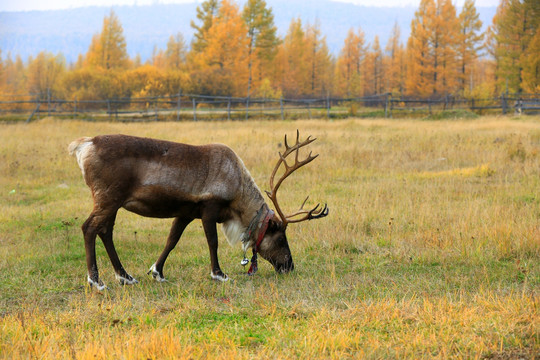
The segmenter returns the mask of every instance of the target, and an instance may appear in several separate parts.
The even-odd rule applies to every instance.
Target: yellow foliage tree
[[[474,4],[474,0],[465,0],[462,10],[459,15],[458,19],[459,23],[459,34],[457,43],[457,55],[459,70],[459,79],[460,89],[464,92],[467,88],[470,92],[475,85],[474,80],[474,75],[473,71],[476,60],[482,47],[481,44],[483,39],[483,35],[480,31],[482,26],[482,21],[480,20]]]
[[[305,34],[305,42],[307,50],[306,55],[306,60],[308,65],[307,80],[302,82],[308,86],[303,90],[304,94],[316,97],[325,97],[331,89],[333,62],[326,43],[326,38],[321,33],[320,24],[317,20],[316,24],[308,25]]]
[[[264,77],[267,79],[268,71],[275,56],[279,40],[276,34],[277,29],[274,23],[274,19],[271,8],[268,8],[265,0],[248,0],[244,7],[242,15],[247,27],[248,45],[248,76],[247,97],[250,97],[251,93],[252,83],[256,88]],[[254,78],[253,74],[258,74]]]
[[[364,69],[365,75],[364,90],[364,94],[369,95],[381,94],[384,92],[383,87],[383,75],[384,71],[383,66],[383,56],[379,41],[378,36],[375,36],[371,51],[367,53]]]
[[[409,52],[407,74],[407,90],[408,94],[424,96],[439,96],[449,94],[455,91],[457,87],[457,62],[456,58],[457,20],[455,8],[450,0],[422,0],[411,24],[411,33],[408,43]]]
[[[403,46],[400,41],[400,30],[399,26],[396,22],[393,28],[392,32],[385,49],[386,53],[383,60],[383,65],[386,70],[384,77],[384,84],[385,92],[389,92],[396,96],[402,95],[404,90],[405,72],[405,55]]]
[[[123,69],[127,68],[129,64],[129,60],[126,49],[126,42],[123,33],[122,25],[112,9],[110,14],[104,18],[102,32],[93,36],[91,44],[86,56],[86,65],[95,67],[99,67],[107,70],[112,69]]]
[[[307,84],[308,64],[306,60],[308,49],[305,39],[305,34],[300,18],[292,19],[287,33],[282,43],[279,48],[275,63],[275,83],[279,85],[285,97],[300,97],[304,95],[304,90],[310,86]]]
[[[62,55],[58,55],[56,56],[51,53],[42,51],[33,59],[28,63],[28,75],[27,84],[29,92],[33,94],[36,94],[43,98],[49,95],[57,96],[61,94],[62,90],[60,85],[60,80],[66,69],[65,65],[65,61]]]
[[[196,79],[195,83],[199,86],[198,90],[204,94],[216,94],[236,96],[244,96],[247,83],[248,75],[247,71],[248,65],[248,42],[246,26],[241,16],[237,5],[229,0],[222,0],[218,13],[205,37],[206,47],[197,57],[195,63],[196,71],[194,75]]]
[[[363,95],[363,88],[362,84],[363,78],[363,64],[365,57],[365,37],[361,28],[359,27],[356,34],[352,28],[349,30],[342,49],[337,60],[335,85],[337,93],[341,96],[354,97],[359,97]]]

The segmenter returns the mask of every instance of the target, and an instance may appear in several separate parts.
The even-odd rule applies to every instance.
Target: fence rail
[[[390,117],[430,115],[449,110],[463,110],[475,112],[516,113],[540,113],[540,94],[504,94],[499,97],[482,99],[467,99],[450,96],[434,99],[397,98],[387,94],[351,98],[281,99],[246,98],[184,94],[177,95],[134,98],[112,98],[104,100],[67,100],[52,98],[49,91],[48,96],[18,95],[0,95],[0,120],[13,119],[25,119],[29,122],[42,116],[74,117],[89,120],[144,121],[177,120],[235,120],[268,119],[327,118],[342,118],[354,116],[363,117],[367,116]]]

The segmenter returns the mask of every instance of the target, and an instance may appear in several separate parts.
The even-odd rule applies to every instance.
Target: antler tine
[[[319,208],[320,203],[310,210],[302,210],[303,204],[301,208],[296,212],[292,214],[287,217],[289,223],[295,223],[303,221],[308,220],[318,219],[326,216],[330,213],[326,203],[323,208]],[[296,219],[292,219],[293,217],[304,214],[304,216],[300,218]]]
[[[309,136],[304,141],[300,142],[299,130],[297,130],[295,145],[289,145],[286,133],[284,137],[284,143],[285,149],[283,153],[278,152],[279,158],[273,171],[270,177],[270,185],[271,191],[265,191],[274,204],[276,211],[281,218],[285,227],[290,222],[297,222],[308,219],[314,218],[314,216],[318,216],[321,210],[317,210],[318,206],[309,211],[302,209],[309,197],[309,195],[304,201],[299,211],[289,216],[284,215],[277,200],[277,192],[282,182],[296,170],[314,160],[318,155],[312,155],[311,150],[305,159],[299,161],[299,149],[310,144],[317,139]],[[283,163],[284,168],[284,172],[275,184],[274,183],[275,175]],[[286,158],[295,151],[294,162],[293,166],[288,164]],[[290,221],[292,217],[302,214],[307,214],[304,218]]]

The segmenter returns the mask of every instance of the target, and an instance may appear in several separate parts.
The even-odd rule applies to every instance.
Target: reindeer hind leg
[[[174,220],[164,249],[160,255],[157,261],[152,265],[147,274],[151,274],[154,279],[159,282],[163,282],[166,281],[163,275],[163,267],[166,260],[169,254],[174,248],[177,244],[183,232],[186,227],[193,219],[175,218]]]
[[[106,285],[100,280],[99,275],[96,259],[95,244],[96,237],[99,229],[98,220],[96,219],[96,215],[93,211],[88,218],[84,223],[82,227],[82,230],[84,238],[86,257],[87,268],[88,274],[87,280],[89,285],[95,288],[99,291],[102,291],[106,289]]]

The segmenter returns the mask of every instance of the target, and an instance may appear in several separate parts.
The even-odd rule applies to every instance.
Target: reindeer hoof
[[[137,280],[128,274],[125,275],[127,276],[123,276],[116,274],[115,273],[116,278],[122,286],[123,285],[130,285],[137,284],[138,282]]]
[[[229,281],[229,277],[225,274],[221,272],[218,274],[214,274],[212,271],[211,273],[211,278],[214,280],[218,281],[225,282]]]
[[[154,279],[159,282],[165,282],[166,280],[156,269],[155,264],[153,264],[149,270],[147,274],[149,275],[151,274]]]
[[[99,278],[97,282],[91,279],[90,276],[88,276],[87,281],[90,287],[95,289],[100,292],[108,289],[106,285],[105,285]]]

